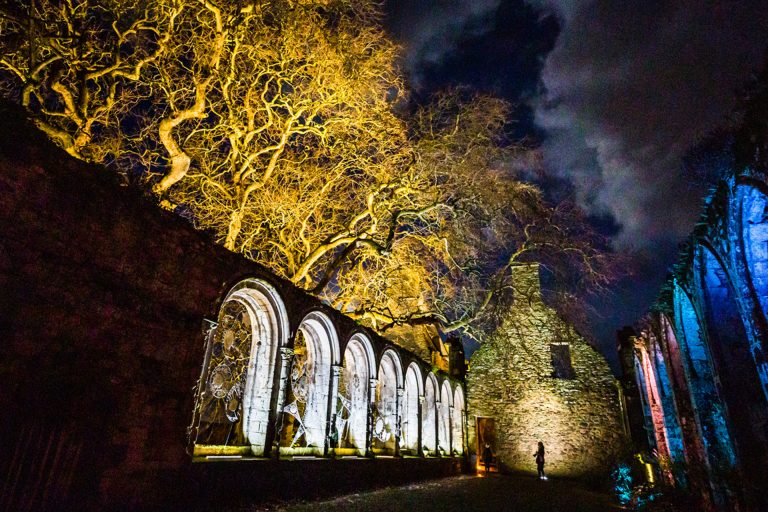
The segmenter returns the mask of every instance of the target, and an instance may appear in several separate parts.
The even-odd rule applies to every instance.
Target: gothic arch
[[[267,449],[268,427],[274,420],[273,393],[276,377],[278,348],[288,343],[288,317],[284,303],[273,286],[259,279],[246,279],[234,286],[222,302],[215,325],[209,333],[207,349],[200,382],[196,414],[195,453],[199,455],[226,454],[250,454],[263,457]]]
[[[294,354],[289,375],[289,388],[283,412],[283,425],[281,439],[281,446],[293,449],[295,453],[303,453],[319,455],[325,454],[327,438],[327,427],[336,404],[330,401],[332,377],[332,367],[340,362],[338,337],[334,326],[328,316],[318,311],[313,311],[306,315],[300,324],[294,340]]]
[[[651,358],[644,344],[636,352],[636,363],[638,366],[638,372],[642,377],[642,381],[645,385],[641,396],[644,400],[652,425],[650,425],[654,436],[653,438],[657,452],[661,455],[667,457],[671,456],[666,422],[666,418],[661,399],[659,379],[657,377],[657,370],[652,363]],[[665,479],[671,478],[672,474],[667,469],[664,473]]]
[[[663,326],[659,323],[658,330],[650,335],[649,351],[648,355],[655,371],[660,401],[662,407],[666,432],[666,441],[670,456],[673,462],[684,462],[685,458],[683,445],[682,434],[675,405],[675,395],[670,376],[670,372],[662,350]]]
[[[453,403],[453,396],[448,379],[444,379],[440,389],[440,399],[438,405],[438,449],[447,454],[450,454],[451,448],[451,410]]]
[[[395,453],[399,436],[398,425],[399,408],[398,397],[398,390],[402,389],[403,376],[401,363],[398,353],[391,349],[386,349],[383,354],[380,361],[375,394],[373,421],[373,445],[374,449],[391,454]]]
[[[684,367],[683,356],[673,322],[665,313],[659,313],[659,319],[660,329],[667,348],[668,360],[668,367],[674,391],[678,422],[682,436],[686,461],[687,475],[677,475],[681,481],[685,478],[690,484],[693,491],[709,503],[711,499],[711,492],[706,478],[707,467],[705,447],[698,428],[698,423],[692,402],[692,391],[687,380]]]
[[[370,400],[370,380],[376,377],[375,357],[369,338],[361,333],[357,333],[350,338],[345,349],[343,364],[339,377],[336,411],[336,427],[339,437],[339,448],[356,450],[361,455],[365,453],[368,428],[368,412]]]
[[[714,496],[716,502],[722,504],[729,493],[726,480],[734,477],[736,461],[731,437],[726,425],[724,408],[716,384],[709,349],[705,343],[700,317],[689,294],[681,287],[679,283],[675,282],[674,293],[674,313],[684,371],[688,382],[698,430],[704,445],[710,474],[709,480],[715,483]]]
[[[461,384],[457,382],[453,396],[452,440],[452,450],[458,454],[463,454],[464,450],[465,409],[464,393]]]
[[[754,320],[758,331],[768,332],[768,195],[763,184],[748,181],[737,185],[735,193],[738,201],[737,205],[739,217],[739,246],[743,259],[743,279],[757,307]],[[768,344],[757,332],[752,341],[752,356],[755,362],[764,393],[768,398],[768,363],[765,356]]]
[[[405,376],[404,392],[403,396],[402,429],[402,445],[404,449],[415,455],[419,452],[419,405],[424,393],[423,378],[421,370],[418,364],[412,362],[408,367]]]
[[[437,396],[439,391],[437,378],[433,372],[429,372],[426,377],[425,385],[424,398],[422,406],[422,442],[425,454],[430,453],[434,454],[437,450],[437,417],[436,406]]]
[[[707,339],[720,383],[720,387],[731,427],[731,433],[748,480],[761,470],[760,461],[768,448],[768,405],[750,348],[749,336],[731,274],[720,258],[707,245],[701,245],[698,251],[695,268],[699,282],[699,292],[705,320]]]

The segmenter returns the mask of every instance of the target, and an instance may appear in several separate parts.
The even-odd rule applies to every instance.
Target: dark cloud
[[[675,240],[689,232],[701,206],[702,189],[690,183],[680,172],[681,156],[701,137],[721,123],[732,109],[736,92],[760,62],[768,40],[768,1],[746,1],[713,2],[698,0],[619,2],[608,0],[530,0],[539,7],[557,14],[562,26],[554,50],[547,56],[541,76],[544,91],[535,103],[535,121],[545,131],[544,156],[550,170],[572,182],[579,201],[593,211],[611,214],[623,226],[616,239],[620,246],[648,248],[663,240]]]
[[[616,369],[615,330],[638,319],[656,298],[667,268],[674,262],[678,242],[691,231],[705,192],[706,182],[681,172],[681,158],[698,139],[722,124],[734,105],[736,94],[761,61],[768,42],[768,3],[764,0],[721,1],[693,0],[644,1],[584,0],[389,0],[387,4],[389,28],[406,49],[406,66],[423,94],[450,85],[465,84],[479,91],[496,93],[529,107],[516,110],[522,132],[540,140],[550,174],[540,183],[554,200],[575,196],[589,211],[596,227],[615,241],[618,247],[636,249],[630,263],[632,276],[617,284],[611,297],[597,300],[594,325],[601,349]]]
[[[502,0],[389,0],[387,7],[395,21],[391,24],[394,29],[396,37],[405,43],[405,52],[406,66],[413,81],[418,84],[422,80],[424,68],[441,62],[455,50],[461,39],[473,36],[479,36],[490,30],[491,22],[489,15],[497,9]]]

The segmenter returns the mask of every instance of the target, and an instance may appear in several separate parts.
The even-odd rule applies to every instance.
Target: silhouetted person
[[[489,467],[492,461],[493,455],[489,444],[486,442],[482,456],[482,459],[485,470],[485,474],[487,474],[489,470]]]
[[[538,448],[534,456],[536,461],[538,473],[540,479],[547,480],[547,478],[544,472],[545,458],[545,450],[544,446],[542,442],[538,442]]]

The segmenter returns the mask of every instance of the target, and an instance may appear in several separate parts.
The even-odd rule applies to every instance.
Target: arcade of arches
[[[723,181],[710,199],[705,214],[653,313],[641,320],[636,334],[630,330],[620,337],[620,352],[626,380],[624,385],[637,390],[639,401],[636,439],[640,439],[664,461],[662,476],[670,484],[689,489],[700,498],[702,510],[765,510],[768,505],[764,490],[767,484],[768,464],[764,455],[768,449],[768,364],[765,357],[768,322],[768,187],[761,176],[752,176],[747,171]]]
[[[399,349],[390,346],[378,351],[369,337],[359,331],[346,340],[340,340],[331,319],[320,311],[312,311],[303,318],[291,340],[285,306],[276,290],[263,280],[247,279],[235,286],[224,299],[216,323],[211,326],[197,397],[192,432],[195,456],[211,458],[278,455],[285,456],[368,456],[372,455],[457,456],[463,454],[465,443],[464,391],[461,384],[424,368],[424,363],[407,354],[407,362]]]

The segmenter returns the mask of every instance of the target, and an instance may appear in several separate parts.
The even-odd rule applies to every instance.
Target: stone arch
[[[273,392],[277,369],[278,349],[288,342],[288,316],[283,300],[273,286],[261,279],[246,279],[235,285],[222,301],[215,326],[209,332],[207,350],[200,383],[198,406],[196,412],[195,455],[241,454],[266,455],[269,425],[273,422]]]
[[[398,400],[398,390],[402,389],[403,381],[401,361],[397,353],[393,349],[388,349],[383,352],[379,365],[378,376],[375,391],[372,431],[373,439],[373,449],[394,455],[399,437],[398,426],[399,407]]]
[[[332,377],[332,367],[339,364],[339,344],[335,328],[328,316],[318,311],[313,311],[306,315],[300,324],[294,340],[294,353],[289,374],[289,386],[283,418],[281,446],[293,449],[295,453],[304,453],[320,455],[325,453],[327,438],[327,428],[334,405],[330,400]]]
[[[413,454],[419,453],[419,404],[424,395],[423,377],[420,367],[413,361],[408,367],[405,377],[403,400],[402,425],[402,436],[401,443],[403,448]]]
[[[660,392],[660,385],[657,373],[658,368],[654,366],[646,346],[643,345],[636,349],[635,358],[636,371],[641,377],[641,381],[644,385],[640,391],[642,401],[651,424],[647,426],[652,433],[652,441],[659,456],[669,458],[671,455],[670,451],[666,419]],[[663,476],[666,481],[672,483],[671,468],[663,468]]]
[[[455,390],[453,396],[452,440],[452,451],[458,454],[463,454],[464,450],[465,409],[465,402],[463,389],[460,383],[456,383]]]
[[[705,447],[697,426],[698,422],[694,410],[691,391],[684,369],[683,355],[673,321],[664,313],[659,313],[659,319],[660,329],[665,341],[669,358],[668,367],[675,396],[675,406],[678,416],[678,421],[683,439],[686,475],[676,475],[681,482],[685,478],[689,483],[692,491],[700,496],[711,507],[711,491],[707,482],[707,467]]]
[[[444,453],[449,454],[451,450],[451,408],[453,404],[453,396],[451,389],[450,382],[446,379],[444,379],[440,388],[440,399],[438,405],[438,449]]]
[[[699,292],[705,320],[707,339],[720,383],[720,388],[731,428],[731,434],[748,479],[763,471],[762,456],[768,449],[768,405],[751,352],[747,329],[729,270],[715,252],[706,245],[700,245],[695,266],[699,283]]]
[[[768,328],[768,197],[763,184],[749,182],[740,184],[736,188],[736,194],[738,203],[740,239],[739,243],[744,262],[744,280],[749,290],[760,309],[759,318],[754,319],[761,325],[763,330]],[[764,394],[768,397],[768,363],[765,352],[768,348],[766,342],[761,343],[758,334],[752,342],[752,356],[755,362]]]
[[[439,391],[437,378],[433,372],[429,372],[426,377],[425,384],[424,399],[422,405],[422,444],[425,453],[436,453],[437,449],[437,413],[436,408],[437,396]]]
[[[700,317],[688,293],[676,282],[674,288],[674,313],[683,367],[689,386],[698,429],[704,445],[710,476],[709,480],[715,484],[713,497],[718,504],[724,504],[729,492],[726,481],[735,478],[735,456],[730,434],[726,426],[724,408],[716,384],[709,349],[704,341]]]
[[[651,334],[648,356],[655,371],[655,376],[658,387],[659,399],[662,407],[666,436],[667,447],[673,462],[683,463],[685,458],[681,431],[674,402],[674,392],[670,378],[670,372],[662,350],[662,328],[660,323],[659,331]]]
[[[361,332],[352,336],[348,342],[344,352],[343,365],[339,377],[336,411],[336,428],[339,436],[338,443],[340,449],[354,449],[360,454],[364,454],[366,449],[368,426],[368,413],[370,398],[370,380],[376,377],[375,357],[370,339]]]

